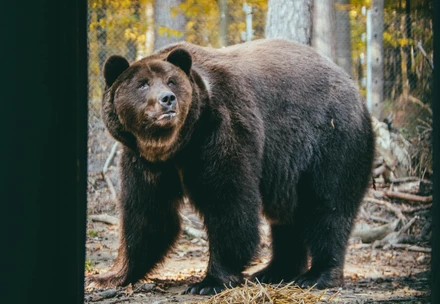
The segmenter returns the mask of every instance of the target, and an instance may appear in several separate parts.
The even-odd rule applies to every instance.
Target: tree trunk
[[[267,21],[266,25],[265,34],[266,38],[284,38],[296,41],[304,44],[311,45],[312,31],[313,0],[269,0],[268,7]]]
[[[335,49],[336,57],[336,63],[341,67],[352,77],[352,67],[351,44],[351,31],[349,13],[349,9],[348,5],[350,4],[350,0],[335,0],[336,5],[335,14],[335,37],[336,45]]]
[[[144,56],[151,54],[154,50],[155,31],[154,16],[154,3],[148,1],[148,2],[145,3],[145,21],[147,25],[146,31],[145,33],[146,37],[145,48],[145,52]]]
[[[383,40],[384,18],[384,0],[372,0],[371,7],[372,28],[371,39],[371,57],[368,59],[371,60],[371,111],[373,115],[381,121],[383,118],[383,89],[384,81],[383,61],[384,57]]]
[[[408,61],[409,57],[407,51],[408,47],[406,46],[400,46],[401,64],[401,71],[403,95],[407,98],[408,98],[410,87],[408,76],[408,73],[410,69],[410,65],[408,71]],[[406,28],[405,30],[406,22],[406,16],[402,16],[401,19],[401,26],[400,30],[401,30],[403,40],[404,39],[409,37],[406,37]]]
[[[129,62],[133,62],[136,60],[137,50],[136,40],[131,39],[127,39],[127,52],[126,57]],[[140,13],[140,4],[139,0],[133,0],[134,12],[133,17],[134,17],[136,21],[134,22],[138,22],[140,18],[139,11]]]
[[[334,0],[314,0],[313,11],[313,22],[312,45],[319,53],[325,56],[334,62],[336,61],[335,46],[335,28],[334,5]]]
[[[413,48],[410,43],[408,43],[405,48],[405,52],[406,52],[408,57],[407,64],[407,68],[409,83],[410,90],[414,87],[418,86],[417,85],[416,83],[413,84],[412,82],[416,82],[416,77],[414,77],[413,60],[412,56]],[[405,9],[406,20],[405,21],[405,33],[406,37],[410,40],[414,37],[412,37],[412,33],[411,6],[411,0],[406,0]]]
[[[220,15],[219,36],[219,45],[220,47],[227,46],[228,44],[228,22],[227,18],[228,14],[228,0],[218,0],[219,11]]]
[[[103,70],[104,63],[107,57],[107,32],[106,27],[101,26],[101,21],[106,19],[106,14],[107,6],[105,2],[103,2],[101,6],[96,10],[97,18],[97,22],[98,26],[96,27],[97,39],[98,44],[97,47],[99,51],[98,50],[99,71]],[[104,87],[104,83],[102,77],[100,79],[100,88]]]
[[[180,0],[156,0],[155,3],[154,20],[155,18],[155,50],[162,48],[168,45],[185,39],[184,34],[185,34],[186,22],[184,15],[180,13],[173,17],[172,16],[171,10],[178,7],[182,1]]]

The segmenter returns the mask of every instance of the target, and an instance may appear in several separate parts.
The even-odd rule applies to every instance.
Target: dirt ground
[[[413,223],[405,233],[405,237],[411,245],[419,246],[408,249],[387,245],[375,248],[370,244],[365,244],[357,237],[352,237],[347,252],[345,270],[345,285],[342,289],[334,288],[326,291],[330,294],[338,292],[337,296],[332,299],[333,303],[430,303],[430,264],[431,256],[429,250],[430,208],[415,209],[413,205],[409,206],[402,201],[394,202],[404,213],[408,220],[412,219]],[[85,303],[100,303],[104,304],[117,303],[182,303],[199,302],[209,298],[205,296],[181,295],[187,285],[203,278],[208,259],[208,246],[201,221],[189,205],[185,204],[181,211],[183,223],[183,232],[176,246],[170,253],[165,263],[158,268],[156,272],[143,281],[124,288],[112,288],[104,290],[85,284]],[[117,218],[118,212],[115,201],[101,172],[113,144],[112,140],[104,134],[104,127],[97,121],[89,126],[89,160],[88,215],[105,214]],[[106,272],[115,260],[118,243],[118,225],[89,220],[87,228],[87,244],[86,277],[94,274]],[[363,202],[363,212],[359,214],[357,223],[372,226],[379,226],[396,219],[395,213],[380,206]],[[248,270],[249,274],[263,267],[270,259],[270,233],[267,225],[263,222],[261,228],[261,253]],[[118,188],[117,165],[118,154],[106,174],[110,178],[117,192]],[[376,191],[371,189],[367,196],[374,198]],[[403,225],[399,224],[397,231]]]

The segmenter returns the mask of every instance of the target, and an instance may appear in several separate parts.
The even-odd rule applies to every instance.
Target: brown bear
[[[104,285],[124,285],[135,282],[151,272],[166,256],[180,233],[179,209],[185,196],[203,218],[209,240],[209,260],[206,276],[201,282],[189,286],[186,292],[196,294],[213,294],[228,286],[234,286],[243,282],[243,271],[258,252],[260,213],[271,223],[272,258],[268,266],[254,275],[260,282],[273,283],[292,281],[303,287],[317,284],[317,289],[342,285],[344,260],[347,243],[358,208],[368,184],[373,159],[374,139],[369,114],[354,84],[344,71],[309,47],[278,38],[256,41],[219,49],[206,48],[187,43],[174,44],[130,65],[122,56],[112,56],[107,60],[103,71],[106,85],[101,112],[106,126],[113,137],[124,145],[120,165],[121,189],[120,197],[121,227],[118,257],[112,271],[93,279]],[[307,266],[311,256],[311,268]]]

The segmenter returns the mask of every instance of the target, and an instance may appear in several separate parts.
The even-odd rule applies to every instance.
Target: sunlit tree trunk
[[[408,78],[410,82],[409,85],[411,91],[411,87],[415,87],[416,83],[413,84],[412,82],[417,82],[416,77],[414,77],[413,68],[413,59],[411,54],[412,52],[412,47],[409,42],[405,48],[408,57],[407,64]],[[412,36],[412,27],[411,22],[412,24],[411,15],[411,0],[406,0],[405,5],[405,14],[406,18],[405,23],[405,32],[406,38],[410,39],[414,38]]]
[[[336,62],[335,45],[335,28],[334,5],[334,0],[314,0],[313,11],[313,19],[312,46],[321,54],[325,56],[332,61]]]
[[[383,62],[384,58],[383,37],[384,21],[384,0],[372,0],[371,6],[372,14],[372,20],[371,25],[372,29],[371,52],[371,71],[372,75],[371,96],[372,107],[371,110],[373,115],[380,120],[383,120],[384,80],[384,66]]]
[[[407,52],[408,48],[407,46],[400,46],[401,62],[401,71],[403,94],[406,97],[408,97],[410,86],[408,76],[408,74],[410,66],[408,66],[408,61],[410,57],[409,57]],[[405,28],[406,24],[406,16],[402,16],[401,19],[401,30],[403,38],[403,39],[407,38],[406,36],[406,32]]]
[[[169,44],[184,40],[185,38],[184,34],[185,34],[186,21],[184,15],[181,13],[177,13],[173,18],[172,10],[177,9],[180,4],[181,4],[182,0],[156,0],[154,9],[155,31],[155,48],[156,50],[168,45]]]
[[[151,54],[154,50],[154,38],[155,34],[154,13],[154,4],[151,2],[146,2],[145,5],[145,21],[147,25],[146,31],[145,36],[146,34],[145,49],[146,53],[145,55]]]
[[[220,15],[219,36],[219,45],[220,47],[229,45],[228,44],[228,18],[227,20],[228,14],[228,0],[218,0],[219,11]]]
[[[341,67],[352,77],[352,67],[351,44],[351,35],[350,26],[349,9],[348,5],[350,4],[350,0],[335,0],[336,7],[335,8],[335,43],[336,63]]]
[[[265,34],[266,38],[284,38],[293,40],[305,44],[311,45],[312,35],[312,24],[313,0],[269,0],[268,7],[267,21],[266,25]]]
[[[104,2],[97,8],[96,12],[97,16],[97,22],[98,26],[96,28],[96,35],[98,44],[97,47],[98,49],[99,71],[103,71],[103,66],[108,54],[107,53],[107,49],[106,45],[107,39],[107,32],[106,27],[101,25],[106,19],[107,4]],[[100,87],[104,86],[103,80],[101,78],[100,82],[101,86]]]

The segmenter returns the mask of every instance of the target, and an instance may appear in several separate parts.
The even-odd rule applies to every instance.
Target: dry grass
[[[201,302],[191,302],[186,304],[200,303],[205,304],[223,303],[230,304],[267,304],[271,303],[276,304],[292,304],[299,303],[304,304],[322,302],[330,302],[340,293],[338,292],[332,295],[326,295],[326,290],[320,292],[312,291],[313,287],[306,289],[302,289],[298,286],[294,286],[293,282],[288,284],[271,285],[248,281],[241,287],[231,288],[211,297],[211,298]]]

